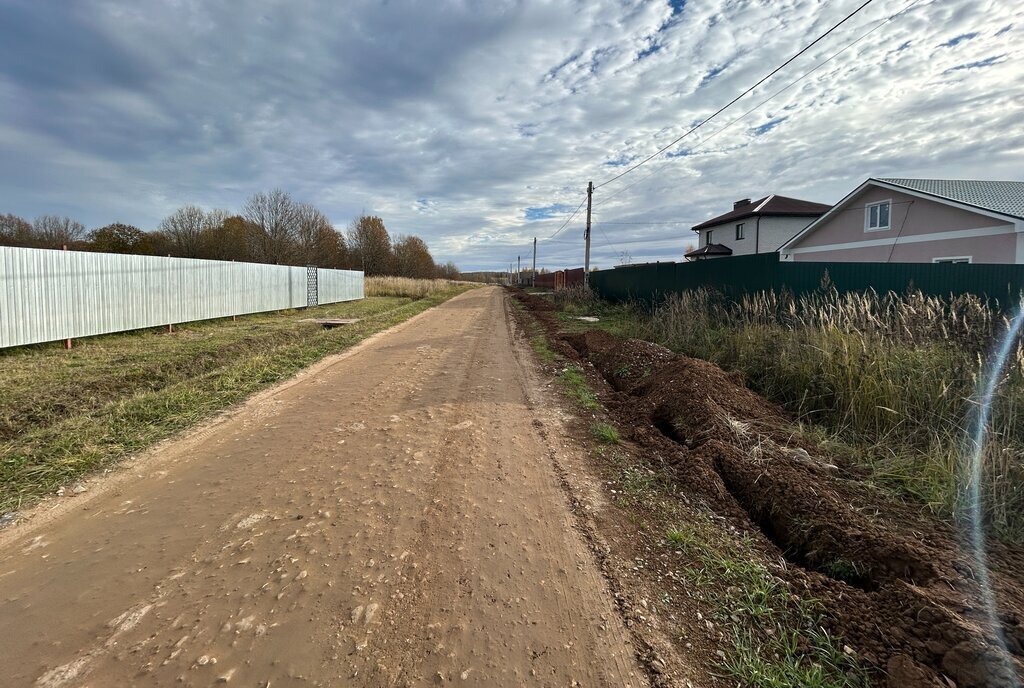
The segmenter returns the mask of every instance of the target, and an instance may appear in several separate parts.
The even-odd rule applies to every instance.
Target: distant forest
[[[458,278],[458,269],[452,261],[442,265],[435,262],[425,242],[416,235],[390,236],[381,217],[365,215],[354,220],[345,232],[337,231],[323,212],[310,204],[297,202],[287,192],[275,190],[251,196],[238,214],[225,210],[207,210],[191,205],[179,208],[161,221],[156,230],[146,231],[130,225],[116,222],[90,231],[81,223],[69,217],[46,214],[30,221],[12,214],[0,215],[0,245],[36,248],[77,250],[294,265],[313,265],[325,268],[364,270],[367,275],[390,275],[418,278]]]

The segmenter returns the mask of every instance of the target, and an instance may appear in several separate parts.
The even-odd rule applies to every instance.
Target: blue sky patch
[[[954,47],[965,41],[970,40],[978,36],[978,32],[971,32],[962,34],[961,34],[940,45],[940,47]]]
[[[541,207],[529,207],[525,209],[525,219],[529,221],[544,220],[549,219],[555,216],[571,212],[573,208],[564,204],[553,204],[553,205]]]
[[[712,81],[726,69],[726,64],[721,66],[717,66],[709,70],[704,76],[698,86],[698,88],[703,87]]]
[[[943,73],[948,73],[958,71],[985,68],[999,63],[1006,57],[1006,53],[1000,55],[994,56],[981,60],[963,64],[948,69]]]
[[[637,57],[637,61],[641,60],[661,50],[661,45],[655,42],[648,47],[638,52]]]
[[[789,117],[778,117],[772,119],[765,123],[753,129],[754,136],[759,136],[767,133],[785,121]]]

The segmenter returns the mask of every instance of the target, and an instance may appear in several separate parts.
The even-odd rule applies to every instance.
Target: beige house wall
[[[782,260],[858,262],[933,262],[935,258],[968,257],[975,263],[1014,263],[1024,261],[1024,251],[1018,252],[1018,237],[1024,237],[1012,222],[887,188],[870,185],[806,236],[782,252]],[[866,230],[865,209],[871,202],[891,201],[890,227],[885,230]]]

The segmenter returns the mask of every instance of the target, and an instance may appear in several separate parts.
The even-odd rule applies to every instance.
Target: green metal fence
[[[1024,288],[1024,265],[823,262],[781,262],[777,253],[678,263],[656,263],[602,270],[591,274],[591,285],[600,296],[611,301],[639,300],[656,302],[668,294],[704,287],[716,289],[734,299],[753,292],[785,289],[797,295],[820,289],[826,275],[833,286],[841,292],[863,291],[872,288],[881,294],[890,291],[901,293],[914,288],[932,296],[971,293],[999,300],[1001,304],[1017,303]]]

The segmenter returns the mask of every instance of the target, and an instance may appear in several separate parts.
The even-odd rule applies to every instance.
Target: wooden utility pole
[[[537,238],[535,237],[533,241],[533,256],[532,265],[531,286],[536,288],[536,266],[537,244]]]
[[[585,261],[584,286],[589,289],[590,257],[591,233],[591,222],[592,200],[594,186],[592,181],[588,183],[587,196],[587,208],[585,238]]]
[[[516,280],[517,286],[521,286],[521,256],[517,256],[517,261]]]

